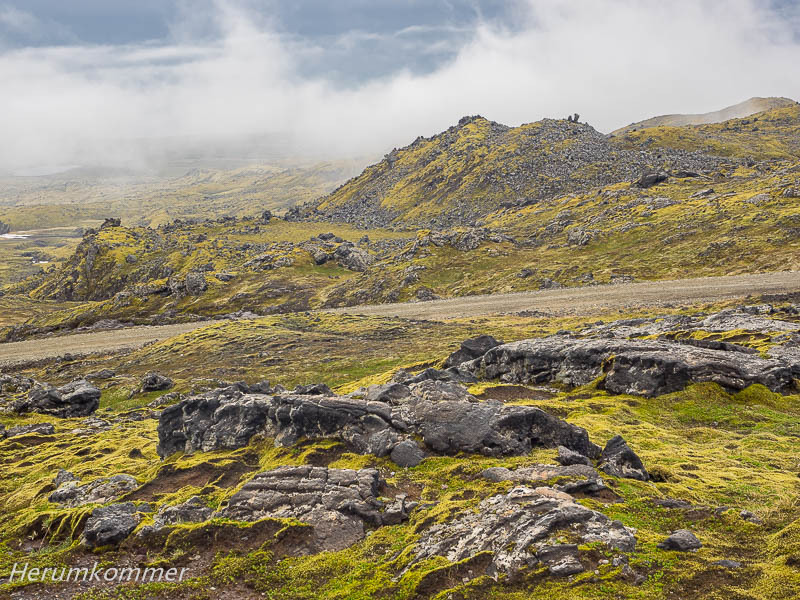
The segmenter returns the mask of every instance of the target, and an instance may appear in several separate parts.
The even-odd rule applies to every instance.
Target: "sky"
[[[479,114],[509,126],[579,112],[582,119],[604,132],[657,114],[712,111],[757,95],[800,98],[800,0],[357,0],[0,0],[0,172],[21,173],[79,164],[150,169],[171,152],[189,156],[212,148],[246,159],[267,153],[289,153],[332,158],[381,154],[447,128],[464,115]]]

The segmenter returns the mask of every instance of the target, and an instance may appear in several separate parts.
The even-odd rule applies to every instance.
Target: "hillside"
[[[619,135],[630,131],[661,126],[680,127],[679,126],[711,124],[734,119],[741,119],[765,111],[795,105],[794,101],[787,98],[771,97],[754,97],[740,103],[715,111],[699,114],[677,114],[663,115],[646,119],[615,130],[610,135]]]

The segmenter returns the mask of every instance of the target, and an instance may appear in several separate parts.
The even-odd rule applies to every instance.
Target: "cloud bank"
[[[671,2],[652,0],[519,0],[514,7],[516,25],[512,31],[496,22],[479,21],[445,60],[429,73],[413,73],[398,58],[398,68],[356,83],[342,83],[333,70],[309,72],[308,65],[331,56],[337,45],[396,43],[408,37],[408,30],[392,33],[349,32],[327,46],[282,31],[261,13],[235,0],[217,0],[207,18],[185,14],[173,23],[170,41],[112,46],[69,44],[9,49],[0,41],[0,131],[0,171],[18,171],[52,165],[95,165],[146,167],[158,154],[158,144],[190,144],[208,140],[272,136],[293,150],[327,156],[350,156],[379,153],[444,129],[466,114],[479,114],[510,125],[579,112],[582,118],[603,132],[656,114],[711,111],[753,96],[788,96],[800,100],[798,7],[756,0],[678,0]],[[17,29],[45,27],[32,16],[0,6],[0,22]]]

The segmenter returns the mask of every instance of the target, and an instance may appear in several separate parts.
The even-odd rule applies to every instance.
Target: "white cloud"
[[[305,77],[300,74],[299,59],[323,55],[326,50],[278,33],[265,21],[230,1],[219,1],[214,15],[217,37],[192,35],[195,26],[174,24],[175,41],[169,45],[59,46],[0,52],[1,122],[0,169],[19,169],[33,166],[101,162],[139,166],[144,157],[127,140],[189,136],[248,136],[273,133],[287,134],[308,150],[350,154],[383,151],[448,127],[464,114],[479,114],[510,125],[577,112],[603,132],[655,114],[714,110],[758,94],[800,97],[800,47],[789,18],[781,17],[759,0],[675,0],[519,1],[519,26],[510,32],[493,23],[480,24],[452,60],[425,75],[399,71],[347,88],[325,76]],[[340,44],[356,44],[364,32],[341,39]],[[25,18],[0,12],[2,21]]]

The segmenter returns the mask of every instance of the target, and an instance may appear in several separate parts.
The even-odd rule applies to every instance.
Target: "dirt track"
[[[432,301],[342,308],[329,311],[339,313],[433,319],[472,317],[481,315],[525,311],[540,311],[552,314],[589,314],[611,308],[659,307],[668,304],[689,304],[724,300],[762,294],[783,294],[800,292],[800,271],[775,273],[636,283],[468,297]],[[183,324],[132,328],[110,331],[79,334],[18,342],[0,344],[0,366],[55,357],[65,354],[84,354],[141,347],[149,342],[161,340],[214,323],[214,320]]]

